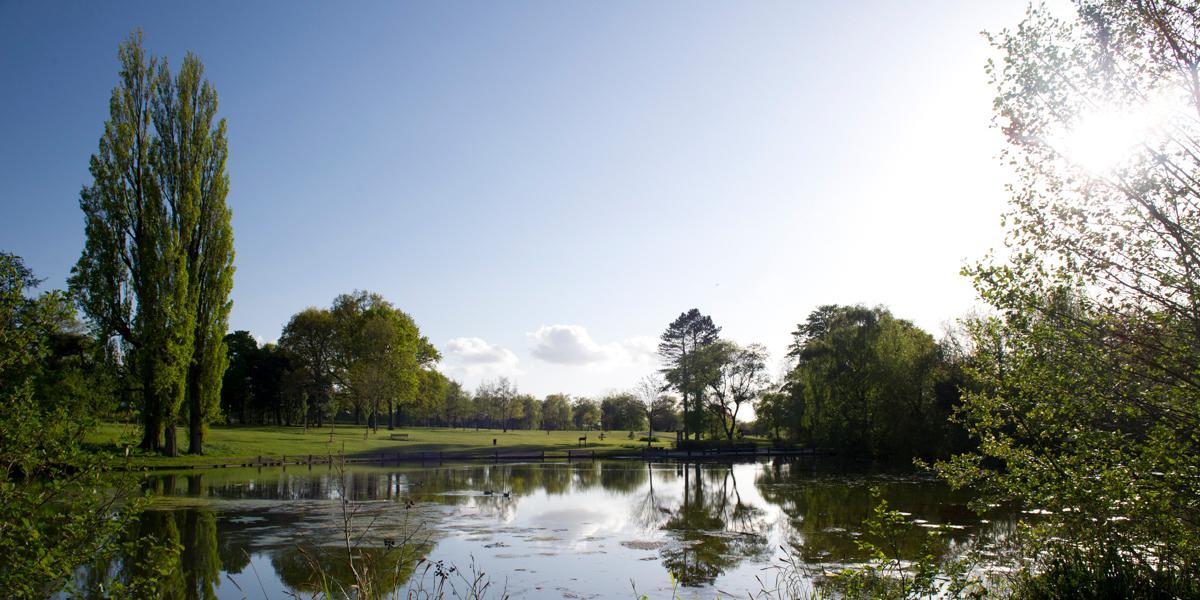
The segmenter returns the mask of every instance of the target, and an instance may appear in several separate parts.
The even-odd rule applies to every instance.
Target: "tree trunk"
[[[150,452],[156,452],[160,450],[159,423],[156,415],[145,414],[143,417],[143,436],[141,444],[141,448],[145,451]]]
[[[203,440],[204,434],[202,418],[197,414],[197,411],[193,411],[189,418],[189,442],[188,453],[194,455],[199,455],[203,454]]]
[[[158,398],[153,389],[153,372],[146,364],[141,367],[142,374],[142,399],[143,435],[141,446],[144,451],[151,452],[156,452],[160,450],[161,423],[158,406]]]
[[[167,456],[172,457],[178,456],[177,437],[176,425],[173,419],[165,426],[164,437],[164,452]]]
[[[188,370],[188,376],[186,401],[189,413],[189,421],[188,425],[189,437],[188,454],[199,455],[203,453],[204,420],[202,414],[202,407],[203,401],[201,396],[200,381],[200,366],[194,363]]]
[[[388,406],[388,421],[387,430],[392,430],[395,428],[394,423],[393,400],[390,397],[387,402]]]
[[[689,407],[688,394],[685,388],[682,392],[682,404],[683,412],[682,416],[683,434],[683,438],[686,442],[689,438]]]

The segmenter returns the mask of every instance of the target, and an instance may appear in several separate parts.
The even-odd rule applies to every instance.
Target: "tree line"
[[[320,427],[337,422],[364,425],[372,429],[418,426],[485,429],[639,431],[650,425],[661,431],[675,429],[680,421],[673,396],[657,393],[649,412],[634,392],[609,392],[594,399],[559,393],[539,398],[519,390],[515,382],[505,376],[483,381],[472,391],[434,369],[438,354],[425,337],[404,334],[416,325],[404,317],[391,318],[372,335],[356,335],[351,332],[365,326],[357,320],[376,318],[371,312],[345,311],[345,306],[366,300],[382,312],[398,311],[375,294],[358,292],[337,297],[333,309],[308,308],[292,317],[278,343],[259,344],[248,331],[234,331],[225,337],[230,357],[222,388],[221,411],[228,424]],[[396,358],[387,367],[377,368],[360,365],[361,356],[381,356],[383,351],[371,351],[362,345],[389,341],[389,351],[412,356]]]
[[[659,349],[663,364],[664,388],[676,391],[683,397],[683,438],[722,438],[731,443],[740,427],[737,420],[746,406],[754,406],[755,420],[749,427],[782,443],[830,449],[844,453],[907,460],[915,456],[942,457],[971,446],[966,434],[949,419],[960,402],[959,388],[963,384],[962,357],[953,335],[940,343],[909,321],[894,317],[885,307],[827,305],[818,308],[794,331],[787,371],[775,379],[767,371],[767,351],[761,344],[740,345],[722,338],[712,318],[693,308],[672,321],[662,335]]]

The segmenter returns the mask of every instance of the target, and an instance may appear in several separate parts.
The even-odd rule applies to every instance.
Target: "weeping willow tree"
[[[907,320],[896,318],[884,307],[824,305],[814,310],[795,332],[789,355],[797,361],[787,375],[781,397],[768,397],[763,417],[773,426],[783,425],[799,443],[835,449],[847,453],[906,460],[914,456],[945,456],[953,442],[953,431],[946,420],[956,395],[946,393],[944,384],[949,378],[943,354],[931,336]]]
[[[1200,354],[1200,21],[1195,3],[1139,1],[1077,1],[1068,17],[1040,7],[1031,9],[1019,27],[989,36],[1001,58],[988,66],[997,90],[994,119],[1008,141],[1003,159],[1013,168],[1006,257],[986,259],[968,270],[983,298],[995,308],[994,316],[971,322],[975,343],[974,380],[959,418],[981,442],[980,450],[942,466],[954,482],[976,486],[1045,513],[1031,528],[1043,558],[1041,583],[1053,582],[1070,565],[1089,574],[1047,594],[1097,592],[1142,597],[1200,594]]]
[[[141,394],[142,448],[176,455],[176,423],[186,414],[189,430],[189,452],[202,453],[205,427],[217,414],[226,354],[223,338],[227,328],[233,272],[233,238],[226,196],[228,192],[226,126],[224,120],[216,121],[217,97],[214,88],[204,79],[201,61],[189,54],[174,78],[165,60],[146,56],[139,33],[135,33],[119,48],[120,78],[110,100],[110,115],[89,169],[94,181],[82,190],[79,202],[85,216],[86,245],[69,282],[98,337],[119,343],[130,375],[125,385]]]

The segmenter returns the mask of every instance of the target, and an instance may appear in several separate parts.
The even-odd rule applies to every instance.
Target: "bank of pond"
[[[980,516],[967,507],[972,497],[924,474],[816,457],[777,457],[741,463],[612,460],[486,464],[479,463],[275,466],[146,474],[139,484],[153,497],[148,510],[125,534],[125,554],[79,571],[77,584],[136,576],[139,568],[162,570],[156,583],[165,597],[232,598],[281,598],[352,589],[364,569],[387,570],[383,593],[454,586],[461,592],[471,582],[488,584],[487,597],[632,597],[633,587],[650,597],[708,598],[745,595],[772,584],[783,558],[800,568],[788,576],[808,587],[830,572],[871,559],[859,546],[863,524],[880,498],[905,515],[912,526],[898,541],[900,554],[914,559],[928,542],[928,531],[940,531],[934,551],[948,557],[972,548],[984,556],[1013,532],[1015,515],[999,506]],[[139,554],[138,540],[174,541],[180,549],[165,566]]]

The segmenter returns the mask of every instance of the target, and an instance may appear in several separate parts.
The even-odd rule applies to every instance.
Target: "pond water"
[[[398,592],[452,585],[461,593],[481,572],[490,596],[563,598],[634,597],[632,585],[652,598],[670,598],[673,583],[683,598],[743,597],[774,581],[776,571],[765,569],[787,554],[814,573],[866,560],[854,542],[873,504],[869,489],[877,487],[890,506],[911,516],[913,534],[901,540],[902,553],[916,553],[924,529],[937,528],[946,533],[939,551],[956,552],[967,543],[1000,539],[1012,529],[1012,518],[1005,514],[978,516],[967,508],[969,497],[932,478],[811,459],[777,459],[743,464],[616,461],[560,463],[367,466],[219,469],[148,477],[144,484],[157,498],[128,538],[177,540],[184,549],[161,582],[168,596],[206,598],[307,598],[322,586],[348,589],[354,578],[346,558],[347,533],[359,570],[371,570]],[[124,569],[134,568],[148,557],[126,556]],[[119,571],[116,563],[94,567],[93,573]]]

